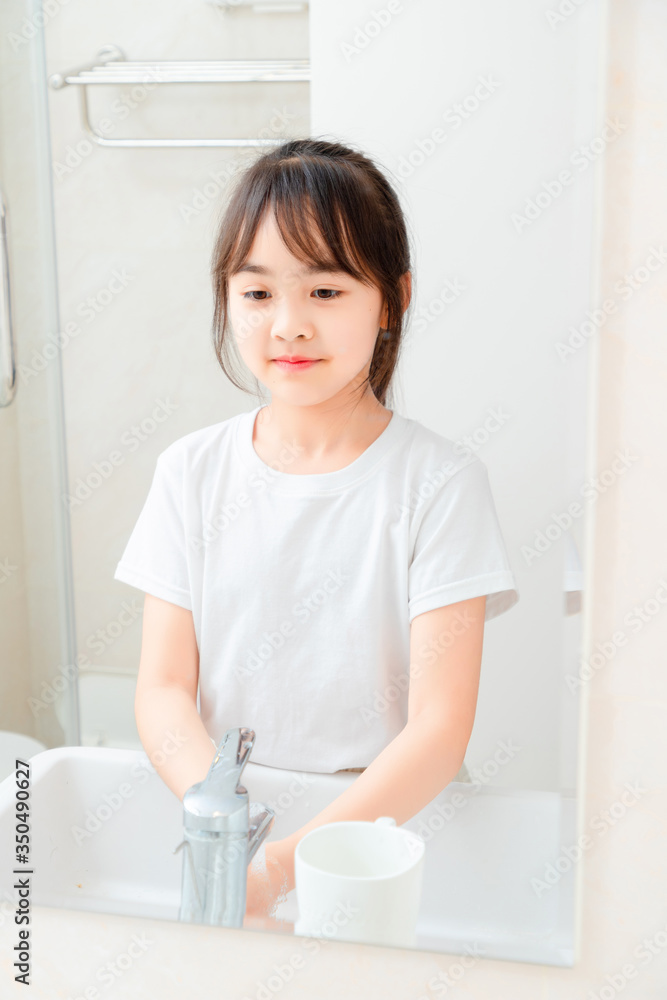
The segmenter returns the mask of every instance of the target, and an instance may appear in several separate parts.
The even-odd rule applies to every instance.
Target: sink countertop
[[[283,983],[291,976],[311,980],[316,993],[324,980],[331,983],[331,997],[338,996],[335,982],[352,982],[362,949],[372,948],[381,957],[387,948],[278,934],[273,931],[206,927],[182,923],[39,906],[31,906],[30,947],[32,952],[29,995],[22,984],[14,982],[13,956],[19,929],[13,922],[13,909],[5,902],[0,908],[1,994],[4,1000],[28,996],[33,1000],[157,1000],[190,1000],[194,996],[209,996],[223,1000],[255,1000],[261,985],[277,975],[274,966],[283,970]],[[413,963],[415,972],[437,957],[401,949],[391,949]],[[314,995],[308,988],[305,995]]]

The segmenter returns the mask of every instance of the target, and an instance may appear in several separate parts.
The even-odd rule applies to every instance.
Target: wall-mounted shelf
[[[162,138],[154,139],[128,138],[108,138],[94,129],[90,122],[86,88],[91,85],[110,85],[188,83],[278,83],[310,81],[310,63],[307,59],[275,60],[247,60],[132,62],[127,60],[123,51],[116,45],[108,45],[100,49],[94,62],[66,71],[50,75],[49,85],[56,90],[72,85],[79,86],[84,130],[100,145],[123,147],[212,147],[269,146],[284,141],[284,136],[278,139],[250,138],[227,139],[223,138],[203,139]]]

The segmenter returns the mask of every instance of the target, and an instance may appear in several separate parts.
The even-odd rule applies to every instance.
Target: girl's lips
[[[311,367],[321,359],[315,359],[304,361],[289,361],[274,359],[272,360],[277,366],[286,371],[297,371],[306,369]]]

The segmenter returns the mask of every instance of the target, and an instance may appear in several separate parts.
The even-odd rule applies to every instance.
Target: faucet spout
[[[227,730],[218,747],[216,755],[204,780],[193,785],[184,795],[184,840],[180,847],[186,847],[183,860],[181,905],[179,915],[181,921],[220,926],[241,927],[245,913],[247,866],[272,827],[275,817],[274,810],[260,803],[250,803],[247,789],[240,784],[240,779],[254,744],[255,731],[242,727]]]

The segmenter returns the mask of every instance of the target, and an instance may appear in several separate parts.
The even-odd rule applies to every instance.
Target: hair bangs
[[[271,210],[284,244],[291,254],[303,264],[333,271],[340,271],[371,287],[378,283],[375,276],[355,249],[357,242],[347,222],[350,206],[341,197],[340,184],[321,185],[322,178],[309,177],[304,160],[295,159],[283,162],[282,169],[265,178],[265,191],[257,191],[243,218],[238,240],[230,254],[228,274],[233,274],[247,262],[256,235],[266,216]],[[363,217],[363,205],[357,205],[358,217]]]

